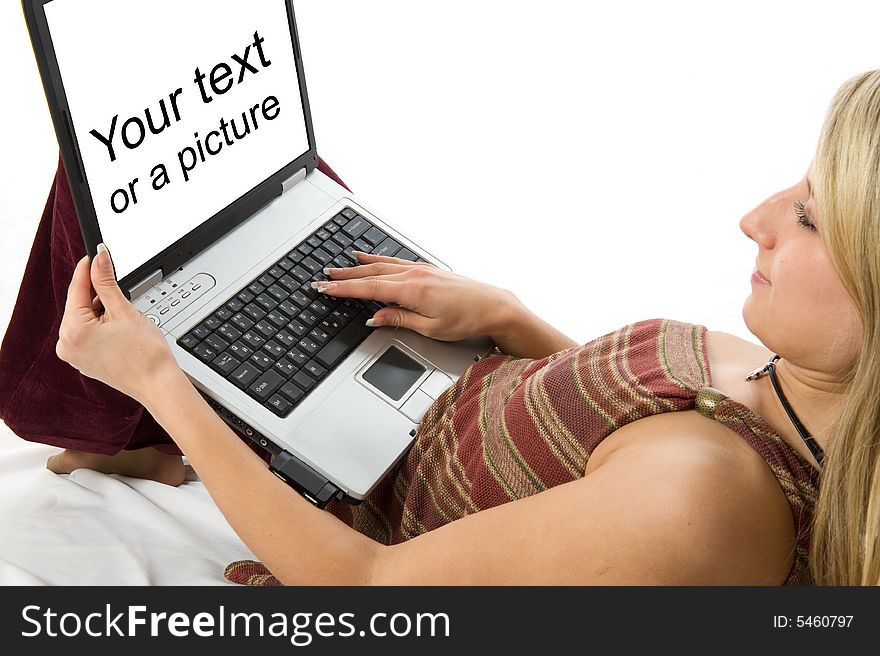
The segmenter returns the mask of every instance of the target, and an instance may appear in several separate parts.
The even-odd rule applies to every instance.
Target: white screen
[[[149,0],[136,3],[113,0],[55,0],[46,5],[46,15],[101,233],[113,256],[118,278],[124,277],[309,149],[285,0]]]

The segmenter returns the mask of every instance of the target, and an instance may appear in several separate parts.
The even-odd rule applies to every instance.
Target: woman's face
[[[758,245],[755,270],[751,280],[752,290],[743,307],[743,317],[748,328],[766,347],[792,362],[815,371],[836,374],[850,367],[856,360],[861,337],[861,329],[856,309],[835,272],[822,244],[822,218],[816,214],[815,204],[811,194],[812,167],[796,185],[772,195],[740,220],[741,230]]]

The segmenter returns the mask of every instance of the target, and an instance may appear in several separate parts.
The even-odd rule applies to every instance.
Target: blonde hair
[[[820,585],[880,585],[880,403],[880,70],[866,72],[845,82],[837,92],[827,112],[817,148],[813,174],[813,191],[824,247],[842,283],[855,304],[862,324],[862,343],[858,361],[843,375],[849,394],[829,440],[814,517],[810,549],[810,567],[814,582]]]

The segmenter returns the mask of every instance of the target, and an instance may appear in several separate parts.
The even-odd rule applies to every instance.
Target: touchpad
[[[427,370],[424,366],[407,355],[397,347],[391,345],[379,359],[375,361],[363,375],[363,379],[370,383],[390,398],[396,401],[401,399],[403,395]]]

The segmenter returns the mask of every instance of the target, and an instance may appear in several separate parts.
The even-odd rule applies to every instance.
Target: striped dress
[[[665,412],[695,409],[732,429],[766,460],[791,506],[797,535],[795,559],[785,584],[811,584],[807,559],[812,511],[819,487],[816,471],[759,417],[745,407],[712,388],[705,343],[706,327],[666,320],[651,320],[630,325],[588,343],[537,360],[516,358],[498,352],[474,364],[428,409],[409,455],[384,479],[361,505],[354,507],[334,501],[327,509],[359,531],[384,544],[399,543],[463,517],[582,477],[591,454],[607,435],[631,421]],[[273,583],[250,564],[236,562],[227,569],[227,577],[237,582]]]

